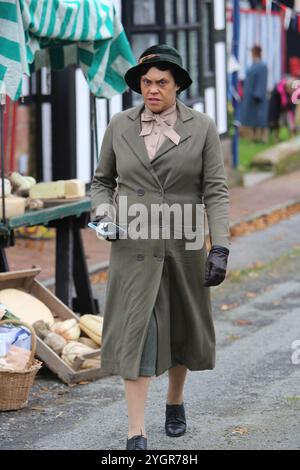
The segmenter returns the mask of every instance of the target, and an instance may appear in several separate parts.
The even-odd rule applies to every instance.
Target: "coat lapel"
[[[129,117],[131,121],[129,126],[122,134],[127,143],[132,150],[139,159],[144,166],[149,170],[151,166],[146,147],[145,146],[143,137],[140,137],[139,135],[141,131],[141,125],[139,117],[141,112],[144,107],[143,104],[134,108],[128,113],[128,117]]]
[[[158,150],[151,162],[152,163],[167,152],[171,150],[174,146],[175,147],[179,148],[183,141],[184,142],[189,136],[190,138],[191,134],[187,129],[184,123],[181,119],[179,115],[173,129],[180,135],[180,140],[177,146],[175,143],[173,143],[170,139],[166,138]]]
[[[151,174],[157,184],[158,184],[161,189],[162,187],[161,183],[149,159],[147,150],[144,142],[144,138],[139,135],[141,131],[141,127],[140,116],[141,112],[144,107],[144,103],[132,109],[128,114],[129,119],[130,118],[131,122],[128,128],[122,134],[127,143],[133,152],[137,157],[143,165]]]

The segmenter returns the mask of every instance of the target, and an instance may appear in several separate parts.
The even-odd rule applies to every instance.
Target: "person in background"
[[[251,48],[253,63],[247,71],[244,83],[243,96],[241,104],[241,124],[249,129],[249,135],[251,139],[257,142],[266,140],[266,132],[268,125],[268,113],[267,90],[267,82],[268,72],[267,65],[262,60],[262,49],[258,44]]]
[[[292,95],[295,90],[293,87],[294,78],[283,78],[274,88],[272,91],[269,104],[269,128],[270,138],[274,133],[275,141],[279,142],[280,138],[279,134],[281,125],[286,125],[290,135],[296,135],[296,105],[292,99]]]

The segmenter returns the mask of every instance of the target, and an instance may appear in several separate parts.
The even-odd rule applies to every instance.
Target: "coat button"
[[[143,261],[144,259],[144,255],[142,254],[137,254],[136,259],[139,261]]]
[[[145,190],[143,188],[139,188],[137,191],[138,196],[143,196],[145,194]]]
[[[163,261],[164,257],[161,255],[154,255],[154,259],[155,257],[157,261]]]
[[[156,193],[160,196],[164,195],[163,194],[162,190],[160,190]]]

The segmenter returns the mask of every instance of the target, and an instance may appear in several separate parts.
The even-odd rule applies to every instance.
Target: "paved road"
[[[242,269],[256,262],[262,263],[259,269],[249,269],[229,276],[227,282],[213,290],[213,303],[218,343],[216,368],[212,371],[189,373],[185,394],[188,429],[187,435],[177,439],[170,439],[164,435],[164,408],[167,379],[166,374],[152,381],[146,414],[149,448],[174,450],[185,449],[300,449],[300,391],[300,365],[292,364],[292,343],[300,337],[299,317],[300,313],[300,240],[293,236],[299,232],[299,215],[269,229],[234,240],[232,246],[231,270]],[[57,381],[54,375],[44,372],[35,385],[28,409],[14,413],[0,413],[0,449],[124,449],[126,437],[126,411],[122,380],[118,377],[106,378],[94,383],[70,388]],[[280,250],[275,243],[280,242]]]
[[[271,226],[264,230],[251,233],[244,237],[240,237],[233,239],[230,247],[231,253],[229,260],[229,270],[234,270],[249,267],[257,262],[270,262],[273,258],[284,254],[288,249],[292,249],[296,245],[300,245],[300,213],[292,218],[285,220],[278,224]]]

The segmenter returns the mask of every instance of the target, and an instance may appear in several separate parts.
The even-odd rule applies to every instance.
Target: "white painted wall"
[[[225,1],[223,0],[214,0],[214,26],[216,30],[221,30],[225,29]]]
[[[42,117],[42,142],[43,164],[43,181],[52,181],[53,177],[52,176],[52,126],[51,120],[52,118],[51,103],[43,103],[41,111]]]
[[[206,112],[214,118],[216,122],[218,130],[220,134],[227,132],[228,123],[227,122],[227,61],[226,40],[215,43],[215,71],[216,79],[215,96],[213,97],[213,90],[209,89],[205,90],[205,100]],[[214,26],[216,30],[224,30],[226,27],[225,7],[226,8],[225,0],[214,0]],[[213,99],[215,100],[215,105],[213,110]],[[215,113],[215,117],[213,117],[213,113]]]
[[[217,42],[215,45],[215,62],[216,84],[216,91],[217,95],[216,98],[217,110],[216,115],[217,127],[220,134],[227,132],[227,96],[226,81],[227,77],[226,64],[226,47],[225,42]]]
[[[91,164],[91,149],[90,118],[90,91],[81,69],[77,69],[75,75],[76,108],[76,145],[77,153],[76,157],[77,177],[78,178],[86,182],[90,182]]]
[[[202,113],[204,112],[204,104],[201,102],[197,102],[199,103],[196,103],[193,105],[193,109]]]
[[[123,95],[119,94],[111,98],[109,101],[110,117],[111,117],[118,112],[122,111],[122,96]]]
[[[96,99],[97,117],[98,142],[99,152],[100,154],[101,145],[103,138],[107,125],[107,108],[106,104],[107,100],[105,99]],[[96,149],[95,147],[94,156],[94,168],[96,168],[97,163],[99,156],[100,155],[96,155]]]
[[[216,96],[215,89],[214,87],[210,87],[205,89],[205,93],[204,97],[205,101],[205,113],[209,115],[212,119],[216,120]]]

